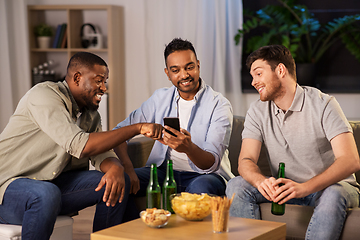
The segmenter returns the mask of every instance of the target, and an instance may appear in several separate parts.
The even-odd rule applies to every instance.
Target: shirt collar
[[[200,96],[204,91],[205,89],[205,85],[204,81],[200,78],[199,77],[199,82],[200,86],[198,92],[195,94],[194,99],[197,102]],[[175,96],[175,101],[177,102],[180,98],[179,92],[177,88],[176,87]]]
[[[298,112],[302,111],[302,110],[304,103],[305,96],[304,93],[304,89],[300,86],[297,83],[295,95],[292,103],[288,111]],[[280,113],[281,109],[272,101],[272,105],[274,106],[274,114],[275,116]]]
[[[304,89],[300,86],[297,84],[294,100],[293,100],[292,104],[289,109],[291,111],[298,111],[298,112],[302,110],[304,103],[305,96]]]

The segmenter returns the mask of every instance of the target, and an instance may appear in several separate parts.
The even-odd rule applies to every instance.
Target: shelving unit
[[[66,73],[67,64],[72,55],[78,52],[83,51],[91,52],[100,56],[107,62],[109,69],[109,77],[107,86],[108,102],[108,125],[110,130],[119,122],[125,118],[125,83],[124,56],[124,40],[123,36],[124,30],[124,19],[123,8],[119,6],[107,5],[28,5],[28,11],[30,58],[31,69],[51,59],[54,61],[53,70],[55,70],[57,79],[62,80]],[[58,48],[38,49],[35,36],[33,32],[33,27],[41,23],[46,23],[52,26],[55,31],[58,24],[67,23],[67,48]],[[103,46],[101,49],[87,48],[82,48],[81,43],[81,26],[85,23],[92,23],[102,35],[103,41]]]

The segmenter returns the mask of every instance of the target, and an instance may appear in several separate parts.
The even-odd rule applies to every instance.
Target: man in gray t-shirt
[[[283,46],[273,45],[260,48],[251,54],[247,60],[247,65],[253,78],[252,85],[259,91],[260,99],[252,104],[247,113],[242,136],[243,140],[239,160],[238,170],[241,175],[229,181],[226,191],[228,197],[235,195],[230,211],[231,216],[260,219],[259,203],[271,202],[315,206],[315,210],[307,230],[306,239],[339,239],[346,216],[346,208],[359,206],[359,187],[353,174],[360,169],[359,157],[351,128],[336,99],[311,87],[301,87],[296,83],[295,62],[289,50]],[[268,178],[262,174],[257,164],[261,148],[263,141],[269,152],[271,172],[273,176]],[[274,179],[280,162],[285,162],[285,178]]]

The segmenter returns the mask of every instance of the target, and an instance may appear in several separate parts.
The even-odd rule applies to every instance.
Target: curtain
[[[0,83],[0,133],[4,129],[10,117],[14,111],[19,100],[22,96],[30,87],[30,69],[28,49],[28,34],[27,30],[26,7],[23,0],[15,0],[11,1],[7,0],[0,0],[0,74],[1,78]]]
[[[200,63],[200,75],[204,81],[229,99],[233,106],[234,114],[244,115],[246,111],[244,102],[244,98],[241,91],[241,81],[240,77],[241,67],[241,45],[235,46],[234,37],[237,31],[242,25],[242,0],[236,0],[149,0],[143,0],[143,4],[144,8],[138,11],[142,11],[144,31],[143,38],[144,42],[142,50],[144,51],[144,58],[136,60],[145,74],[139,83],[145,79],[147,90],[146,94],[150,96],[156,89],[166,86],[171,86],[164,72],[165,63],[163,53],[166,44],[176,37],[189,40],[193,43]]]

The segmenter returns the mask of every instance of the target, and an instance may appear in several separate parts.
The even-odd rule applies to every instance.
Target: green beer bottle
[[[166,177],[163,183],[163,189],[162,187],[163,197],[162,201],[163,205],[163,209],[170,211],[172,213],[174,213],[171,206],[171,201],[170,197],[172,193],[173,194],[177,192],[177,186],[174,178],[173,171],[173,164],[171,159],[167,160],[167,164]]]
[[[285,212],[285,204],[281,204],[281,205],[277,203],[272,202],[272,204],[271,213],[275,215],[283,215]],[[279,164],[278,174],[278,178],[285,178],[285,163],[281,162]],[[285,184],[280,184],[279,187],[283,185]]]
[[[157,171],[157,167],[155,163],[154,162],[151,166],[150,176],[149,183],[147,187],[146,196],[146,207],[149,208],[155,208],[160,209],[161,207],[161,190],[158,182]]]

